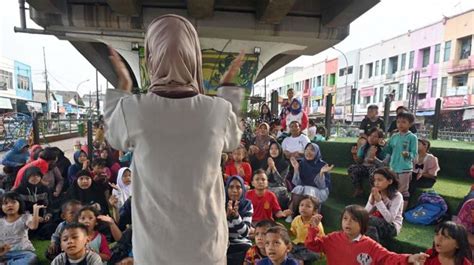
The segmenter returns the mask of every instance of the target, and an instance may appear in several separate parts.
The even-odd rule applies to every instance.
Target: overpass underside
[[[203,64],[206,88],[208,93],[212,94],[218,81],[229,63],[240,50],[245,50],[247,56],[242,70],[236,81],[241,85],[247,87],[249,94],[253,84],[301,55],[313,55],[336,44],[348,36],[350,23],[379,2],[378,0],[200,0],[25,0],[29,4],[30,18],[45,30],[32,30],[23,24],[15,30],[21,32],[56,35],[59,39],[67,40],[87,59],[115,86],[117,79],[108,58],[107,45],[114,47],[126,61],[134,79],[135,86],[143,89],[147,89],[147,72],[143,57],[143,43],[146,26],[159,15],[174,13],[188,18],[198,31],[203,55]]]

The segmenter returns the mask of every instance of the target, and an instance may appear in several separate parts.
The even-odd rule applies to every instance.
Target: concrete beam
[[[299,57],[299,55],[298,55],[277,54],[279,55],[274,56],[270,61],[268,61],[260,71],[257,76],[255,83],[261,80],[285,65]]]
[[[270,24],[279,24],[281,21],[288,13],[292,8],[296,0],[260,0],[256,2],[256,16],[259,21]]]
[[[67,8],[67,1],[59,0],[28,0],[29,5],[34,8],[38,11],[47,13],[60,14],[66,12]]]
[[[92,65],[115,87],[117,87],[118,83],[117,77],[108,57],[109,52],[107,47],[104,43],[96,42],[74,41],[69,41]],[[134,75],[135,74],[131,74],[133,82],[133,87],[138,87],[138,83]],[[133,73],[132,69],[126,60],[124,61],[130,73]]]
[[[210,17],[213,15],[214,7],[214,0],[187,0],[187,6],[188,14],[192,17],[196,19],[202,19]]]
[[[127,16],[135,17],[140,16],[141,12],[141,0],[106,0],[111,9],[116,13],[120,15]]]
[[[322,24],[327,27],[335,28],[349,25],[353,21],[377,4],[381,0],[333,0],[331,1],[321,1]]]

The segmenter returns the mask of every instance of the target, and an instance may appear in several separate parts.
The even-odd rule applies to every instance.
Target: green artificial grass
[[[432,147],[437,148],[456,149],[469,150],[473,150],[474,152],[474,142],[460,141],[450,140],[452,141],[442,140],[430,140],[431,146]],[[355,143],[357,140],[357,138],[330,138],[330,142],[351,143]]]
[[[48,240],[32,240],[32,242],[36,250],[36,253],[38,257],[40,265],[49,265],[50,263],[51,262],[46,259],[45,254],[46,252],[50,243],[50,241]]]

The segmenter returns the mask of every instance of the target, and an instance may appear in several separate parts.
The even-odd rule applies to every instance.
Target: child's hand
[[[299,168],[299,164],[295,157],[292,156],[290,159],[291,164],[293,167],[296,172]]]
[[[0,256],[3,256],[10,251],[11,247],[9,244],[3,244],[5,245],[1,245],[0,248]]]
[[[117,190],[119,190],[119,188],[116,184],[109,182],[108,181],[108,185],[114,189]]]
[[[97,218],[97,219],[106,223],[110,225],[115,223],[114,219],[111,217],[107,215],[99,215]]]
[[[371,146],[369,152],[369,157],[374,158],[375,158],[376,154],[378,150],[379,149],[375,146]]]
[[[376,202],[380,202],[382,199],[380,191],[376,188],[374,188],[376,187],[372,188],[372,193],[371,191],[372,197],[375,201]]]
[[[357,154],[358,150],[357,146],[352,146],[351,151],[352,154],[355,155]]]
[[[330,165],[330,167],[327,163],[320,171],[321,174],[327,173],[331,171],[334,167],[334,165]]]
[[[283,213],[284,217],[287,217],[293,214],[292,210],[290,209],[286,209],[288,210],[284,210]]]
[[[426,260],[429,256],[428,254],[424,253],[420,253],[418,254],[414,254],[409,256],[408,261],[409,263],[420,264],[424,264]]]
[[[87,170],[89,166],[90,162],[91,161],[87,160],[83,163],[83,168],[81,169],[86,170]]]
[[[402,154],[402,156],[406,158],[409,157],[409,152],[407,151],[403,151]]]
[[[379,143],[377,143],[381,146],[385,146],[386,142],[385,139],[379,139]]]
[[[316,214],[312,216],[310,222],[311,227],[316,228],[318,227],[323,217],[319,214]]]
[[[34,204],[33,207],[33,215],[39,215],[39,210],[42,209],[43,209],[47,207],[44,205]]]
[[[53,255],[59,252],[59,249],[57,245],[53,243],[51,243],[48,248],[47,251],[48,254]]]
[[[109,198],[109,204],[112,206],[116,207],[118,203],[118,197],[114,195],[111,195]]]

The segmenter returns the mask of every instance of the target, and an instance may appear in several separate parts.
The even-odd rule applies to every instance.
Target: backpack
[[[463,225],[466,228],[468,232],[473,233],[474,233],[474,198],[466,201],[462,206],[458,214],[456,221],[456,223]]]
[[[429,225],[437,223],[441,221],[446,214],[448,208],[446,203],[444,199],[434,191],[425,192],[418,198],[418,202],[416,206],[409,210],[405,212],[404,217],[409,223],[425,225]]]

